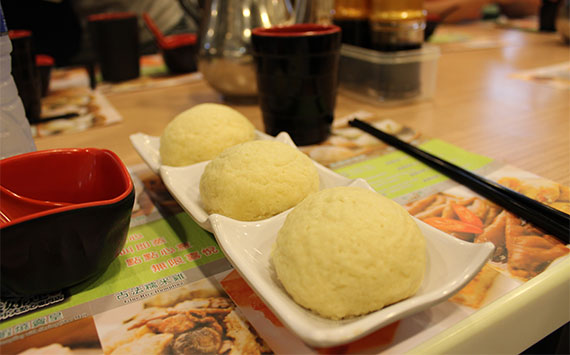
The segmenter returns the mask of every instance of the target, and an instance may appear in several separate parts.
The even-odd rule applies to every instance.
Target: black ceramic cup
[[[341,41],[341,29],[334,25],[303,24],[252,29],[253,57],[255,58],[259,100],[266,132],[273,136],[285,130],[297,145],[307,145],[320,143],[330,135],[330,127],[333,121],[338,83],[338,72]]]
[[[36,66],[32,35],[31,31],[23,30],[10,30],[9,35],[12,43],[11,62],[11,66],[12,74],[25,110],[26,116],[30,123],[34,123],[39,121],[41,116],[41,86],[39,72]]]
[[[36,65],[39,73],[40,82],[41,86],[41,96],[46,97],[49,91],[49,87],[51,76],[51,71],[54,65],[54,60],[51,56],[43,54],[38,54],[35,58]]]
[[[110,82],[121,82],[139,77],[140,73],[139,53],[138,20],[137,15],[133,13],[104,13],[92,15],[88,17],[88,28],[92,46],[103,80]]]

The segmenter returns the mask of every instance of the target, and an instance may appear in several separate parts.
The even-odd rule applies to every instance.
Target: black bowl
[[[3,217],[0,221],[0,273],[2,297],[11,296],[29,296],[53,292],[67,288],[102,273],[118,255],[124,245],[128,232],[135,194],[133,184],[127,169],[115,154],[107,150],[89,149],[61,149],[33,152],[0,160],[0,187],[3,195],[12,197],[0,199],[0,207]],[[33,206],[41,206],[34,213]],[[18,203],[27,208],[18,208]]]
[[[197,38],[195,34],[185,33],[183,34],[177,34],[164,37],[164,41],[162,44],[161,48],[164,61],[167,67],[171,73],[178,74],[193,72],[197,70],[196,60],[197,48],[196,42]]]

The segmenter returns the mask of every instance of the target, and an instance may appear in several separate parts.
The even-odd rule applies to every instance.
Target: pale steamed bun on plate
[[[224,105],[212,103],[206,103],[197,105],[177,115],[166,127],[160,139],[160,156],[163,165],[174,166],[185,166],[212,159],[228,147],[248,141],[253,140],[255,136],[255,129],[248,119],[236,110]]]
[[[335,187],[310,195],[290,212],[278,233],[271,256],[278,278],[286,290],[297,303],[326,318],[339,319],[366,314],[414,295],[421,285],[426,267],[426,250],[425,239],[415,222],[405,209],[395,202],[370,190],[356,187]]]
[[[237,145],[227,149],[207,164],[201,178],[199,187],[201,199],[204,208],[209,214],[216,213],[238,220],[247,221],[253,221],[269,218],[294,206],[303,200],[308,195],[319,190],[320,181],[317,170],[311,159],[294,147],[277,141],[269,140],[256,140]]]

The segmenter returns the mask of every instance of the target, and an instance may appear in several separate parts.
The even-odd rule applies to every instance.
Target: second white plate
[[[213,232],[208,213],[205,211],[201,201],[199,189],[199,183],[204,170],[209,161],[203,162],[183,167],[160,166],[159,171],[161,177],[165,185],[171,194],[189,215],[193,218],[195,222],[208,231]],[[338,186],[346,186],[354,181],[336,173],[329,169],[313,161],[317,169],[320,180],[320,189]],[[264,137],[260,137],[260,139],[274,139],[283,143],[295,146],[289,135],[283,131],[274,138],[270,136]]]
[[[160,154],[160,137],[145,134],[138,132],[140,133],[131,134],[129,138],[134,148],[143,160],[152,171],[158,174],[162,165]],[[256,130],[256,139],[273,139],[275,138],[262,132]],[[288,139],[292,142],[291,138]]]

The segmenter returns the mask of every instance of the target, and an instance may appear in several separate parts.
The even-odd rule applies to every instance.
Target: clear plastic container
[[[17,88],[11,73],[11,55],[12,47],[4,19],[1,5],[0,8],[0,159],[36,150],[36,147],[31,132],[30,124],[26,116],[23,104],[18,94]]]
[[[377,104],[397,104],[431,98],[435,92],[437,69],[437,63],[440,56],[439,47],[433,45],[425,44],[419,49],[390,52],[384,52],[343,44],[341,50],[339,76],[340,90],[346,95]]]

